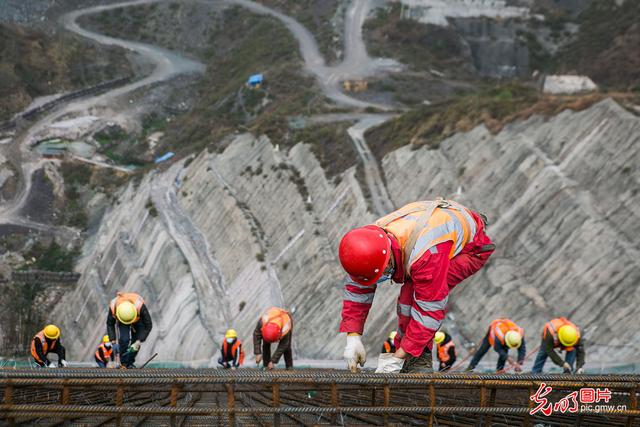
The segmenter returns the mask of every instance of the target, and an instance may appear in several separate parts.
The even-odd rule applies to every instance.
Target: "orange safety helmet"
[[[272,343],[278,341],[281,336],[281,328],[276,323],[270,322],[262,325],[261,331],[264,341],[268,343]]]
[[[339,246],[339,256],[341,264],[354,282],[363,285],[374,285],[383,274],[391,255],[391,242],[385,231],[380,227],[373,225],[366,226],[354,229],[345,234],[342,239]]]

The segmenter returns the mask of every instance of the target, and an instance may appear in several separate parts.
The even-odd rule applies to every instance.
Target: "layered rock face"
[[[140,359],[159,351],[159,360],[203,361],[214,355],[226,327],[235,327],[252,353],[251,334],[261,311],[274,304],[293,310],[296,357],[340,359],[344,340],[337,332],[340,317],[343,276],[335,251],[341,237],[349,228],[374,221],[352,167],[338,180],[329,180],[308,147],[301,143],[285,154],[266,139],[241,134],[220,154],[203,152],[185,167],[180,163],[146,178],[137,186],[128,188],[106,218],[94,240],[87,242],[80,267],[82,281],[52,316],[61,319],[72,360],[89,359],[104,331],[108,302],[120,288],[143,294],[156,324]],[[454,198],[487,214],[491,222],[489,233],[499,246],[488,267],[453,291],[451,313],[463,340],[478,341],[493,318],[508,315],[525,328],[534,348],[544,321],[563,314],[579,324],[592,345],[589,360],[608,360],[601,345],[616,345],[616,361],[634,360],[639,341],[632,324],[638,315],[638,293],[633,288],[640,278],[638,259],[640,202],[637,198],[640,120],[609,100],[579,113],[565,112],[547,121],[538,117],[508,126],[494,137],[483,126],[444,141],[438,150],[401,148],[382,159],[388,187],[395,206],[440,195]],[[399,286],[385,283],[380,286],[364,334],[371,358],[395,323],[395,301]]]
[[[547,121],[539,117],[508,126],[494,137],[481,126],[466,134],[459,134],[445,141],[438,150],[413,152],[407,146],[389,155],[383,162],[388,184],[396,206],[420,198],[461,193],[460,201],[488,215],[490,223],[489,233],[498,247],[487,268],[455,290],[451,299],[457,325],[470,341],[478,341],[493,318],[508,316],[525,328],[532,349],[537,346],[544,322],[553,317],[567,316],[581,327],[589,345],[589,361],[620,362],[637,361],[638,336],[632,324],[638,318],[640,297],[636,287],[640,279],[639,248],[640,240],[639,147],[640,120],[609,99],[582,112],[574,113],[566,111]],[[407,179],[416,184],[408,187]]]

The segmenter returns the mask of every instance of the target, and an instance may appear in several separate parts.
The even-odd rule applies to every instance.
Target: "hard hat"
[[[565,325],[560,327],[558,331],[558,338],[561,344],[566,347],[572,347],[577,343],[578,339],[578,333],[577,329],[573,326],[569,325]]]
[[[104,335],[102,339],[103,344],[104,343],[106,343],[110,342],[109,336],[108,335]]]
[[[117,306],[116,311],[116,316],[120,323],[127,325],[133,323],[136,318],[138,314],[135,305],[129,301],[124,301]]]
[[[261,331],[264,341],[268,343],[272,343],[280,339],[281,329],[278,325],[272,322],[268,322],[262,326]]]
[[[237,333],[235,329],[228,329],[225,334],[225,338],[237,338]]]
[[[373,225],[369,225],[351,230],[343,236],[339,246],[339,255],[340,261],[344,269],[355,282],[362,285],[373,285],[382,276],[387,265],[391,254],[391,243],[385,231],[380,227]]]
[[[444,341],[445,337],[445,335],[443,332],[439,331],[437,331],[434,338],[434,341],[438,344]]]
[[[59,328],[52,324],[48,324],[44,329],[44,333],[45,337],[50,339],[55,340],[59,338],[61,333]]]
[[[397,334],[397,331],[392,331],[389,335],[389,339],[394,340]]]
[[[519,348],[521,344],[522,340],[522,337],[519,332],[511,330],[505,334],[505,341],[506,345],[510,348]]]

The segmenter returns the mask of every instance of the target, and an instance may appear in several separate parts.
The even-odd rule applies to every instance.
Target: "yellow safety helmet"
[[[558,338],[561,344],[566,347],[572,347],[577,343],[578,339],[578,332],[576,328],[570,325],[565,325],[560,327],[558,331]]]
[[[61,333],[59,328],[52,324],[48,324],[44,329],[44,333],[45,337],[50,339],[55,340],[59,338]]]
[[[520,347],[522,341],[522,337],[519,332],[511,330],[505,334],[505,342],[507,346],[511,349]]]
[[[116,316],[120,323],[127,325],[132,324],[138,315],[135,305],[129,301],[124,301],[117,306],[116,311]]]
[[[445,337],[445,336],[444,332],[438,331],[437,331],[434,338],[435,343],[439,344],[440,343],[444,341]]]
[[[388,338],[393,341],[397,335],[397,331],[392,331],[389,335],[389,337]]]
[[[237,333],[235,329],[228,329],[225,334],[225,338],[229,339],[230,338],[237,338]]]
[[[109,336],[108,335],[104,335],[102,339],[103,344],[104,343],[106,343],[110,342]]]

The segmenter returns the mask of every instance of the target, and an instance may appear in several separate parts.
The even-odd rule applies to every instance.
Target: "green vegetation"
[[[259,134],[265,134],[281,145],[290,145],[294,142],[287,131],[287,117],[304,112],[310,114],[318,111],[317,104],[323,100],[313,88],[313,79],[301,72],[301,62],[297,42],[281,23],[271,18],[249,14],[241,8],[230,8],[221,13],[214,22],[214,28],[209,41],[207,71],[197,90],[199,96],[194,110],[177,118],[166,128],[167,136],[163,142],[163,150],[170,150],[183,155],[201,150],[205,146],[212,144],[219,147],[218,141],[235,129],[244,129]],[[243,88],[248,76],[261,71],[265,76],[265,85],[258,92]],[[244,106],[238,102],[244,99]]]
[[[53,35],[13,24],[0,23],[0,98],[0,121],[8,118],[28,105],[34,97],[70,90],[82,88],[115,78],[131,75],[130,66],[124,55],[124,51],[114,47],[101,47],[84,41],[65,32],[57,32]]]
[[[472,67],[471,58],[466,55],[464,40],[452,28],[426,24],[410,19],[400,19],[400,3],[395,3],[384,9],[378,9],[375,17],[366,22],[364,28],[364,35],[371,55],[394,58],[416,70],[428,70],[434,68],[453,77],[462,78],[472,78]]]
[[[381,158],[389,152],[410,143],[415,148],[426,146],[434,149],[438,148],[441,141],[457,132],[465,132],[482,123],[493,133],[499,132],[505,124],[518,119],[524,119],[534,114],[552,116],[567,108],[577,111],[584,109],[604,98],[603,94],[578,95],[574,96],[548,96],[540,94],[533,87],[517,83],[503,85],[490,85],[474,93],[462,96],[446,102],[422,107],[408,112],[391,121],[371,130],[366,135],[370,147],[377,157]]]
[[[576,38],[561,49],[556,56],[558,63],[557,72],[575,72],[588,75],[598,83],[606,88],[626,90],[637,90],[640,86],[640,1],[627,0],[619,7],[614,0],[593,0],[589,7],[578,16],[579,30]]]
[[[142,166],[148,163],[151,159],[147,152],[148,146],[146,139],[149,134],[157,130],[163,129],[166,125],[166,120],[160,117],[155,113],[151,113],[143,117],[142,123],[143,129],[140,135],[127,134],[125,130],[116,125],[109,126],[95,133],[93,137],[100,145],[99,152],[107,156],[109,159],[118,164]]]
[[[339,1],[335,0],[259,0],[259,2],[276,9],[288,15],[293,17],[308,29],[314,36],[317,42],[320,51],[328,62],[330,63],[336,60],[336,49],[342,49],[342,42],[337,42],[341,45],[337,46],[335,40],[338,35],[334,30],[332,24],[332,19],[336,13]]]
[[[24,258],[28,261],[19,269],[24,270],[29,270],[33,269],[60,272],[66,272],[73,271],[74,264],[76,259],[80,254],[80,250],[76,248],[69,250],[64,249],[54,240],[47,245],[37,241],[28,251],[24,253]],[[34,258],[36,260],[31,262]]]
[[[313,153],[319,161],[321,166],[328,177],[336,176],[354,164],[354,159],[358,156],[351,140],[347,133],[347,129],[353,124],[350,122],[339,122],[337,123],[313,125],[294,131],[292,139],[294,143],[303,142],[309,144]]]
[[[65,195],[64,208],[60,210],[58,218],[59,223],[65,225],[81,229],[82,230],[86,229],[88,225],[88,216],[85,207],[85,202],[81,195],[82,189],[88,187],[93,171],[92,167],[82,163],[63,162],[59,169],[64,181],[64,189]]]

